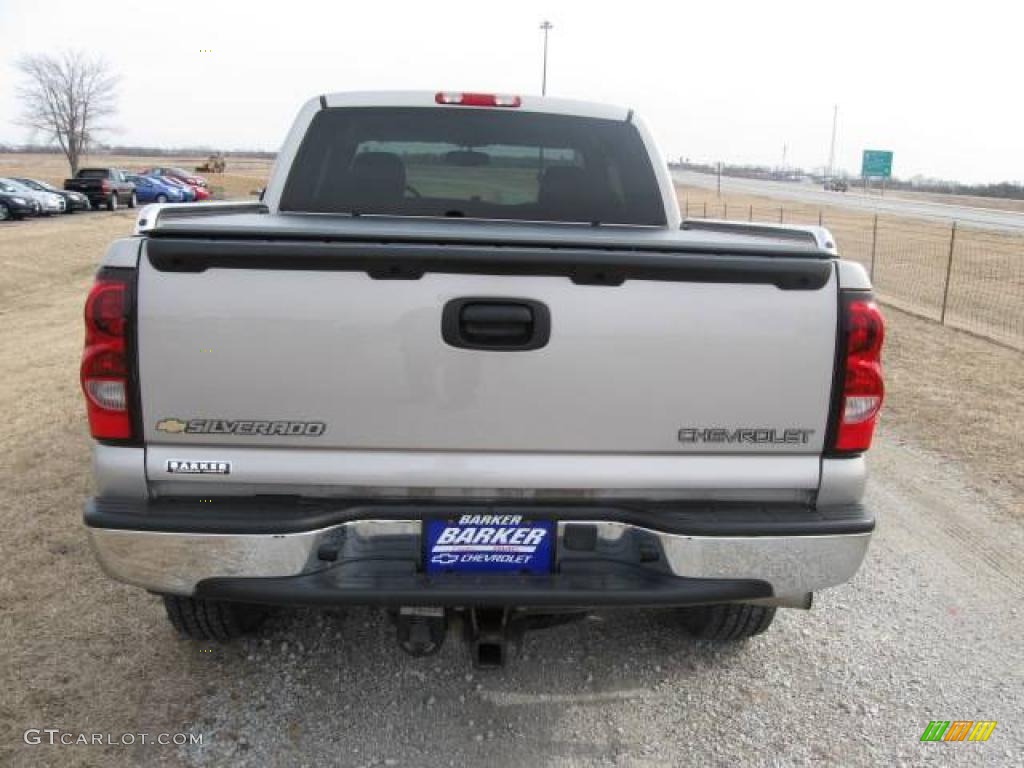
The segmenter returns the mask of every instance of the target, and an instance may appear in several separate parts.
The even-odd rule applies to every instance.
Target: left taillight
[[[834,413],[832,454],[856,454],[867,450],[871,444],[876,423],[884,395],[884,385],[881,364],[881,351],[884,339],[884,321],[880,311],[870,295],[858,292],[842,293],[842,316],[840,339],[840,372]]]
[[[132,358],[128,336],[133,292],[133,270],[107,268],[100,271],[86,299],[84,315],[85,327],[85,342],[80,371],[91,434],[95,439],[121,441],[133,439],[132,396]]]

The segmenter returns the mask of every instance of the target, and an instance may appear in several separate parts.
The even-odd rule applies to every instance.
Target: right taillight
[[[129,298],[131,287],[129,270],[106,269],[101,271],[91,289],[85,304],[85,344],[81,365],[81,384],[85,397],[91,434],[94,438],[102,440],[124,440],[133,438],[130,402],[131,386],[129,347],[126,339],[130,304]]]
[[[884,396],[884,386],[881,365],[881,350],[884,338],[884,322],[881,312],[869,294],[848,293],[843,295],[840,341],[840,364],[842,368],[837,382],[839,390],[835,410],[832,449],[835,453],[860,453],[870,447],[878,415]]]

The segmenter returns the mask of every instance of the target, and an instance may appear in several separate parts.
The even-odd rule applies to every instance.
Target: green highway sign
[[[887,178],[891,177],[893,151],[873,150],[864,150],[863,152],[861,176],[866,177],[880,177]]]

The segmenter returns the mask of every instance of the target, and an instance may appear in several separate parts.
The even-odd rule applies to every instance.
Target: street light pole
[[[540,28],[544,34],[543,57],[542,82],[542,95],[546,95],[546,82],[547,72],[548,50],[548,33],[553,27],[549,20],[545,20],[541,23]]]
[[[835,150],[838,110],[838,105],[834,105],[831,139],[827,172],[827,179],[831,179],[834,175]]]

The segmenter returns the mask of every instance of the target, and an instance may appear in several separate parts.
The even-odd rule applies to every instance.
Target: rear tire
[[[8,207],[5,203],[0,203],[0,221],[4,221],[9,220],[13,218]]]
[[[776,607],[735,603],[737,604],[717,604],[683,609],[683,622],[688,632],[696,638],[717,642],[734,642],[758,635],[766,631],[772,623],[776,611]]]
[[[180,634],[195,640],[205,641],[228,642],[251,632],[258,628],[265,618],[267,613],[266,609],[260,606],[220,601],[165,595],[163,597],[168,620]]]
[[[113,212],[117,210],[119,201],[117,193],[112,193],[108,199],[106,207],[108,211]]]
[[[159,194],[156,198],[155,202],[162,204],[167,202],[167,196],[163,194]]]
[[[136,192],[133,191],[129,199],[128,206],[129,209],[135,209],[137,202],[137,197]]]

